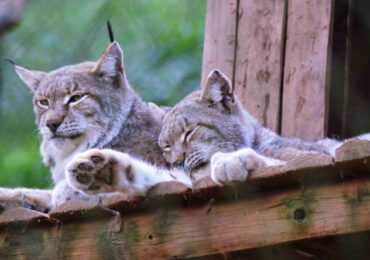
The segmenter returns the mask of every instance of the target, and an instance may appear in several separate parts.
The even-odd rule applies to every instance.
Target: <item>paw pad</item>
[[[68,167],[68,175],[71,181],[72,186],[80,190],[89,191],[96,191],[106,185],[112,185],[114,176],[114,170],[116,163],[111,157],[105,158],[101,152],[97,153],[82,153],[71,161]]]
[[[91,165],[87,163],[80,163],[77,167],[78,170],[83,171],[89,171],[93,169],[93,165]]]
[[[76,175],[76,177],[77,181],[83,184],[87,184],[91,182],[92,180],[92,176],[89,175],[85,173],[80,173]]]

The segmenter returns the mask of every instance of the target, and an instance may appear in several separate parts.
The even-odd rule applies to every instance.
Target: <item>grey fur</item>
[[[21,79],[26,83],[34,93],[33,101],[36,118],[36,123],[42,135],[41,153],[45,163],[50,166],[55,187],[53,192],[54,206],[70,199],[100,199],[97,197],[88,197],[70,188],[66,183],[65,166],[73,156],[92,148],[110,148],[114,150],[127,153],[142,160],[158,166],[167,166],[161,155],[157,140],[161,126],[161,118],[155,115],[153,111],[132,89],[126,78],[123,63],[123,54],[117,42],[112,42],[97,62],[86,62],[74,65],[69,65],[47,73],[31,70],[15,65],[16,70]],[[72,99],[75,95],[77,100],[74,104]],[[52,123],[56,126],[51,128]]]
[[[177,104],[165,117],[159,139],[159,143],[164,153],[165,159],[174,166],[182,165],[186,172],[197,170],[208,164],[215,153],[220,152],[228,153],[236,151],[242,148],[250,148],[262,155],[285,161],[292,159],[302,153],[316,152],[334,156],[334,150],[344,142],[331,139],[325,139],[314,142],[308,142],[297,138],[283,137],[264,127],[251,115],[244,109],[238,99],[232,92],[231,84],[227,77],[217,70],[211,72],[203,89],[190,94]]]

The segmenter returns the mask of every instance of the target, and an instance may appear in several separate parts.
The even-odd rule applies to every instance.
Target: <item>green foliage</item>
[[[0,150],[1,157],[0,162],[0,182],[1,186],[18,187],[26,187],[44,188],[51,187],[52,182],[48,172],[48,168],[42,163],[39,151],[38,142],[30,142],[14,145],[10,143],[6,143],[6,149],[3,145]]]
[[[21,22],[15,29],[4,36],[1,43],[3,56],[11,58],[21,65],[32,69],[49,71],[65,65],[90,60],[97,60],[109,43],[109,39],[106,27],[107,19],[111,21],[116,39],[124,50],[126,74],[132,86],[145,100],[165,105],[173,105],[187,94],[199,88],[204,26],[206,7],[206,1],[140,0],[123,0],[103,1],[99,0],[61,1],[35,0],[28,2]],[[32,95],[16,75],[11,65],[2,62],[0,66],[1,70],[0,117],[0,151],[2,155],[0,161],[0,186],[46,187],[51,185],[48,169],[42,166],[32,108]]]

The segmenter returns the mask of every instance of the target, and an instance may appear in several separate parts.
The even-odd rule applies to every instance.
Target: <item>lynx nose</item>
[[[54,119],[51,119],[47,120],[46,124],[48,128],[49,128],[52,133],[55,133],[57,129],[61,124],[63,122],[60,120]]]

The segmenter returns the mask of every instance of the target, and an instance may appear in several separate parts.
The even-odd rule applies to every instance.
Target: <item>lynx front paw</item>
[[[130,174],[130,170],[131,166],[129,156],[125,154],[116,152],[111,150],[106,150],[92,149],[76,155],[66,166],[66,173],[69,184],[74,188],[83,192],[89,195],[93,195],[101,193],[113,192],[117,191],[116,185],[118,181],[119,172],[125,172],[128,182],[134,178]]]
[[[243,161],[241,161],[239,157],[232,153],[226,153],[218,152],[212,156],[211,161],[211,176],[212,180],[218,184],[224,185],[230,183],[237,181],[241,182],[245,181],[248,175],[248,171],[246,167],[244,167]]]
[[[248,171],[258,168],[266,166],[270,166],[283,165],[285,162],[271,158],[266,157],[256,153],[255,151],[249,148],[246,148],[230,153],[225,153],[219,152],[213,155],[211,159],[211,177],[216,183],[221,184],[226,184],[238,181],[238,182],[242,182],[246,180],[248,176]]]

